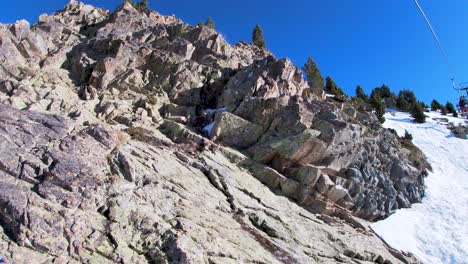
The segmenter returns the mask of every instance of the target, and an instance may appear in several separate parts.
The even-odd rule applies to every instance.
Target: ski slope
[[[414,204],[412,208],[399,210],[387,219],[373,224],[372,227],[388,244],[397,249],[415,254],[423,263],[434,264],[468,264],[468,141],[454,137],[445,126],[432,118],[437,117],[449,118],[449,122],[464,122],[463,119],[445,116],[434,112],[426,113],[429,117],[424,124],[413,123],[409,114],[398,112],[385,114],[386,121],[383,125],[388,128],[394,128],[401,137],[407,129],[413,136],[413,141],[426,155],[433,168],[426,179],[426,195],[421,204]]]

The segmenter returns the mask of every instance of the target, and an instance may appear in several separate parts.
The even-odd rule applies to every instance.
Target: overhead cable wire
[[[439,38],[430,21],[426,14],[419,3],[418,0],[414,0],[415,3],[426,22],[435,40],[445,59],[445,61],[448,67],[450,72],[452,73],[452,78],[451,76],[453,87],[458,91],[460,90],[459,89],[455,87],[454,81],[455,77],[454,72],[454,68],[450,62],[449,58]]]

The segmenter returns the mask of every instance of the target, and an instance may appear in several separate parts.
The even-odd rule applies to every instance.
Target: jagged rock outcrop
[[[111,12],[72,0],[64,9],[52,15],[42,15],[37,24],[31,26],[24,20],[11,25],[0,25],[0,173],[0,252],[17,263],[24,263],[33,257],[37,262],[78,263],[236,263],[243,262],[266,263],[401,263],[418,263],[415,259],[388,248],[368,228],[368,222],[384,218],[398,209],[420,201],[424,193],[425,163],[416,163],[392,133],[382,128],[374,115],[357,111],[348,104],[325,101],[312,95],[299,69],[286,59],[277,59],[268,51],[243,42],[231,46],[217,31],[205,26],[191,26],[172,16],[164,16],[152,11],[139,12],[127,2]]]
[[[383,263],[395,263],[412,259],[386,247],[366,226],[365,222],[351,224],[340,219],[313,214],[281,196],[277,195],[236,164],[250,158],[225,148],[213,145],[206,150],[197,144],[177,144],[156,130],[133,128],[117,131],[101,126],[84,126],[61,117],[17,110],[8,106],[0,105],[0,207],[0,252],[17,263],[81,263],[233,263],[246,262],[279,263],[351,262],[355,260]],[[181,137],[188,142],[194,142],[188,137]]]

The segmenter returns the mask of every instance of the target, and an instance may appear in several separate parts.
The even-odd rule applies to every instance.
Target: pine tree
[[[324,83],[324,81],[320,71],[316,64],[311,57],[308,57],[307,61],[304,65],[303,67],[303,71],[304,71],[310,88],[311,88],[313,93],[319,96],[321,96],[323,91]]]
[[[383,84],[381,87],[377,87],[373,89],[371,93],[371,98],[374,94],[378,94],[382,99],[393,97],[394,95],[390,90],[390,89],[387,85]]]
[[[450,113],[455,114],[456,112],[456,110],[453,104],[449,102],[447,102],[445,106],[449,114]]]
[[[382,102],[382,99],[379,94],[375,93],[371,95],[371,97],[369,102],[374,109],[375,109],[377,117],[381,124],[385,122],[384,113],[385,115],[385,108]]]
[[[411,104],[402,96],[398,96],[396,103],[396,105],[397,109],[404,112],[408,112],[410,110],[411,106]]]
[[[366,103],[369,99],[367,95],[366,95],[364,91],[360,85],[359,84],[356,88],[356,97],[361,99],[365,101]]]
[[[371,97],[375,94],[377,94],[382,98],[382,102],[386,108],[395,108],[396,106],[397,97],[394,93],[390,91],[390,89],[387,85],[383,84],[382,86],[374,88],[371,92],[370,98]]]
[[[148,0],[140,0],[142,1],[138,3],[136,7],[137,10],[141,12],[145,12],[150,10],[148,2]]]
[[[417,103],[413,103],[411,107],[411,116],[413,117],[415,122],[420,123],[424,123],[426,118],[424,114],[423,108],[422,108],[421,104]]]
[[[215,28],[215,24],[212,18],[210,17],[208,17],[207,21],[205,23],[206,26],[213,29]]]
[[[447,115],[447,108],[446,110],[445,106],[441,105],[440,107],[441,113],[441,115]]]
[[[264,41],[263,31],[258,24],[254,28],[252,36],[252,40],[253,44],[260,48],[265,48],[266,46],[265,39]]]
[[[419,102],[424,110],[428,108],[429,108],[428,105],[421,101],[422,102]]]
[[[326,79],[325,91],[330,94],[337,96],[344,96],[344,93],[341,88],[336,85],[336,84],[330,76],[329,75]]]
[[[438,111],[436,110],[441,109],[441,105],[438,101],[434,99],[433,101],[432,99],[431,106],[431,111]]]

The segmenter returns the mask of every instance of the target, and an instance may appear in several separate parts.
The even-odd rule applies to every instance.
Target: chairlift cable
[[[454,69],[450,63],[448,56],[440,40],[428,18],[418,1],[419,0],[414,0],[415,3],[420,12],[428,26],[435,40],[445,59],[445,61],[448,67],[450,72],[454,73],[453,69]],[[459,88],[457,88],[454,79],[455,81],[455,76],[453,73],[451,79],[453,88],[459,93],[460,93]]]

